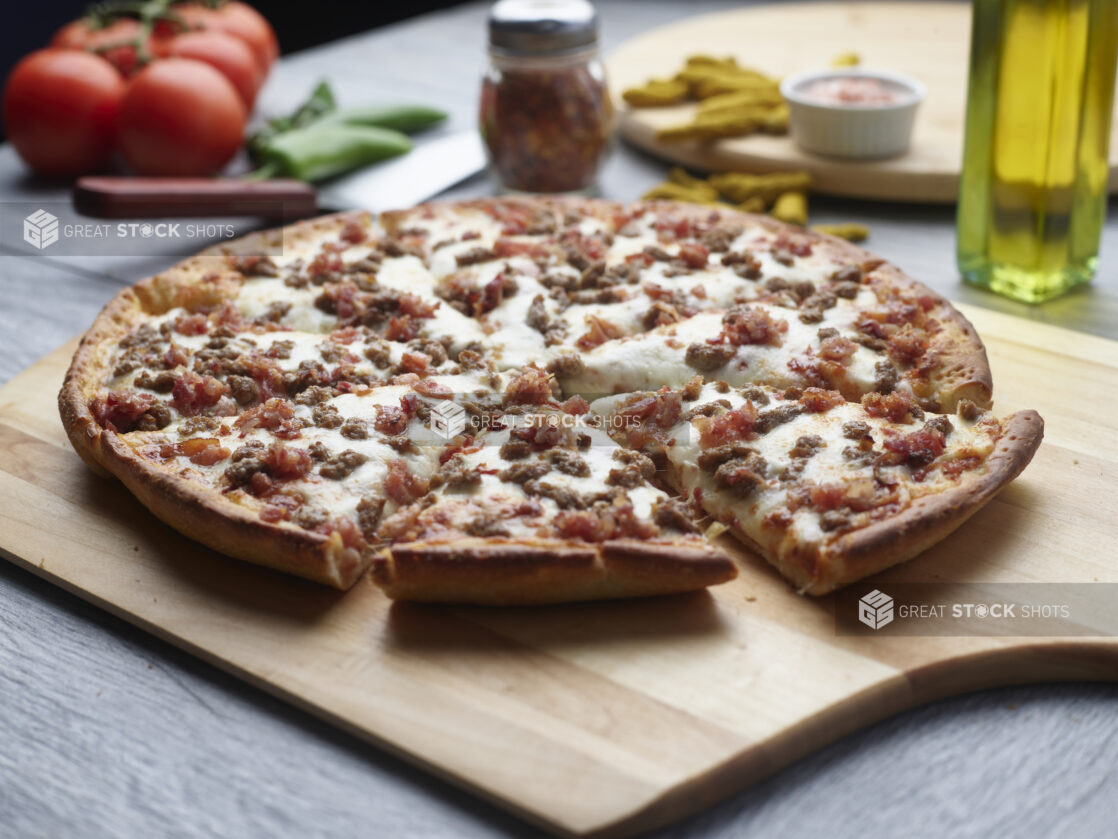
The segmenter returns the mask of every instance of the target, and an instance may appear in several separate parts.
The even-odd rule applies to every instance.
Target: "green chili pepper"
[[[329,112],[320,117],[315,125],[324,125],[340,123],[388,128],[408,134],[423,130],[445,121],[447,114],[442,110],[416,105],[391,105],[389,106],[369,106],[343,109]]]
[[[279,135],[308,126],[335,111],[336,101],[331,88],[326,81],[319,83],[305,102],[290,116],[279,117],[268,121],[250,137],[246,145],[250,157],[257,162],[261,161],[264,149]]]
[[[272,139],[261,152],[262,167],[247,177],[263,178],[281,175],[309,182],[318,182],[387,158],[403,154],[411,150],[413,144],[405,134],[386,128],[341,123],[328,125],[315,124],[307,128],[287,132]]]

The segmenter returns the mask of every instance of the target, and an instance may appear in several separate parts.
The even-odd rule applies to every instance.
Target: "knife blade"
[[[427,141],[406,155],[386,161],[324,184],[318,190],[319,206],[334,209],[366,209],[374,212],[409,207],[437,194],[483,169],[487,162],[480,137],[476,131],[467,131]]]
[[[285,220],[310,216],[321,210],[367,209],[374,212],[412,206],[454,185],[482,170],[487,162],[478,132],[471,130],[423,141],[406,155],[376,164],[321,185],[317,190],[312,185],[289,179],[255,181],[233,178],[199,178],[88,176],[78,179],[73,192],[74,208],[81,214],[98,218],[221,217],[248,216]]]

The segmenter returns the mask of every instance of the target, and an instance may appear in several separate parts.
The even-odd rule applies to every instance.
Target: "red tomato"
[[[263,74],[259,68],[252,50],[245,42],[234,36],[218,30],[201,30],[184,33],[171,39],[168,45],[169,55],[201,61],[212,66],[223,74],[236,88],[244,103],[247,111],[251,112],[256,95],[263,81]]]
[[[30,54],[17,64],[6,82],[3,105],[5,130],[20,156],[35,172],[55,176],[71,176],[95,171],[107,164],[114,147],[117,119],[126,83],[108,62],[92,54],[73,50],[47,48]]]
[[[233,157],[242,142],[246,119],[246,111],[237,91],[225,76],[209,65],[196,60],[172,57],[146,66],[129,84],[121,104],[119,123],[119,144],[126,161],[136,172],[146,175],[197,176],[216,173]]]
[[[253,50],[266,73],[279,56],[279,45],[274,31],[266,19],[253,7],[238,0],[232,0],[218,9],[215,27],[241,38],[246,41]]]
[[[214,10],[197,4],[181,4],[173,6],[173,11],[183,18],[189,28],[216,29],[238,37],[249,45],[263,74],[267,73],[279,54],[278,43],[273,29],[264,17],[249,5],[233,0]]]
[[[139,69],[134,42],[139,37],[140,23],[134,18],[119,18],[103,29],[91,29],[85,18],[69,23],[55,33],[50,46],[95,52],[111,63],[125,76],[131,76]],[[148,52],[155,57],[167,56],[167,35],[163,31],[150,35],[147,44]]]

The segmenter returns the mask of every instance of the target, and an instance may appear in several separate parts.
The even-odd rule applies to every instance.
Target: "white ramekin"
[[[924,85],[916,79],[897,73],[869,69],[849,68],[835,68],[804,72],[787,77],[781,83],[781,93],[789,103],[790,129],[793,139],[804,149],[815,154],[854,159],[884,158],[901,154],[908,148],[918,106],[927,93]],[[819,79],[865,77],[880,80],[901,93],[898,102],[883,105],[825,104],[811,100],[804,95],[804,88]]]

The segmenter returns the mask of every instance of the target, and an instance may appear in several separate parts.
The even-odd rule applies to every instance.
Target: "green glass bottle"
[[[1118,50],[1118,0],[974,0],[963,170],[960,181],[957,220],[958,266],[965,280],[1018,300],[1041,303],[1090,280],[1095,272],[1107,198],[1108,154]]]

